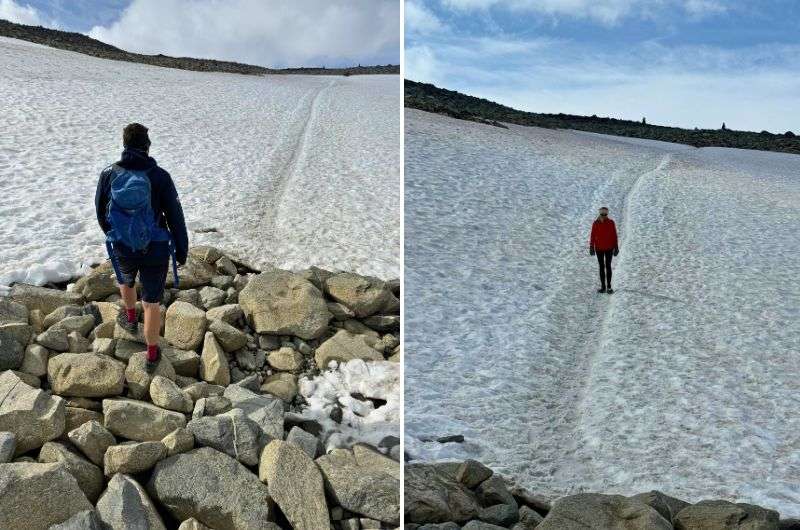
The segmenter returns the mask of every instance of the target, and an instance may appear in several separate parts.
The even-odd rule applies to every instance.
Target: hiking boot
[[[610,287],[606,290],[607,295],[608,294],[610,294],[614,293],[614,289]]]
[[[146,361],[146,366],[145,366],[147,373],[151,374],[154,373],[160,361],[161,354],[160,351],[160,346],[156,353],[155,359],[151,361],[148,357]]]
[[[604,287],[602,287],[596,291],[599,293],[604,293],[606,292],[606,288]]]
[[[132,334],[136,334],[138,327],[138,321],[130,322],[128,321],[126,312],[123,310],[118,313],[116,320],[116,323],[120,325],[124,329],[128,332]]]

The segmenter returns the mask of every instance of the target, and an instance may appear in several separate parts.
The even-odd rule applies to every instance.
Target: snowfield
[[[288,269],[306,268],[312,265],[379,276],[385,279],[399,276],[400,266],[400,81],[399,76],[255,76],[192,72],[106,60],[0,37],[0,220],[0,286],[16,281],[38,284],[68,279],[106,257],[103,236],[95,219],[93,200],[99,171],[119,158],[123,125],[137,120],[150,128],[151,155],[171,174],[179,192],[189,228],[191,245],[212,244],[257,266],[269,264]]]
[[[557,496],[583,491],[636,494],[653,488],[695,502],[708,497],[749,502],[779,510],[785,516],[800,516],[800,271],[800,157],[786,154],[688,146],[586,133],[509,126],[509,130],[406,109],[405,134],[405,397],[406,453],[423,460],[476,458],[541,494]],[[614,295],[598,295],[597,260],[588,254],[588,234],[598,206],[607,205],[620,233],[620,255],[614,259]],[[422,441],[450,434],[464,434],[464,444]]]

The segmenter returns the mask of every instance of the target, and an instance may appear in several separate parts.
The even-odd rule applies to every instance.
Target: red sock
[[[147,360],[151,362],[155,362],[157,360],[158,356],[159,348],[158,350],[158,345],[147,345]]]
[[[126,308],[127,318],[128,322],[131,323],[136,322],[136,310],[135,308],[129,309]]]

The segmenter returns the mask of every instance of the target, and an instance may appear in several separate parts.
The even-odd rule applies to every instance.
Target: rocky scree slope
[[[400,359],[399,282],[313,268],[299,272],[271,269],[259,273],[212,247],[194,247],[181,271],[180,289],[167,288],[163,302],[162,358],[153,374],[145,370],[146,354],[141,333],[129,334],[115,322],[121,307],[113,271],[107,262],[76,281],[70,290],[17,284],[0,301],[0,528],[7,530],[66,529],[320,529],[396,528],[400,521],[399,438],[388,436],[378,444],[341,446],[335,432],[302,414],[305,404],[297,383],[341,362],[396,366]],[[370,395],[355,395],[365,411],[381,406],[381,399]],[[344,422],[341,408],[334,404],[324,410],[335,421]]]

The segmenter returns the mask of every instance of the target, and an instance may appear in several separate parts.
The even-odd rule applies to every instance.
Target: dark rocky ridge
[[[220,72],[254,75],[275,74],[338,75],[393,74],[399,74],[399,65],[360,66],[341,68],[293,68],[277,69],[226,61],[167,56],[163,55],[148,55],[128,52],[78,33],[68,32],[36,26],[21,25],[0,19],[0,36],[23,40],[55,48],[81,53],[100,58],[139,63],[163,67],[195,71]]]
[[[658,140],[701,147],[725,147],[782,152],[800,154],[800,138],[789,131],[782,134],[775,134],[764,131],[759,133],[726,129],[684,129],[606,117],[537,113],[521,111],[484,99],[437,87],[431,84],[419,83],[405,79],[405,107],[437,113],[456,118],[505,127],[501,122],[555,129],[571,129],[620,136]]]

